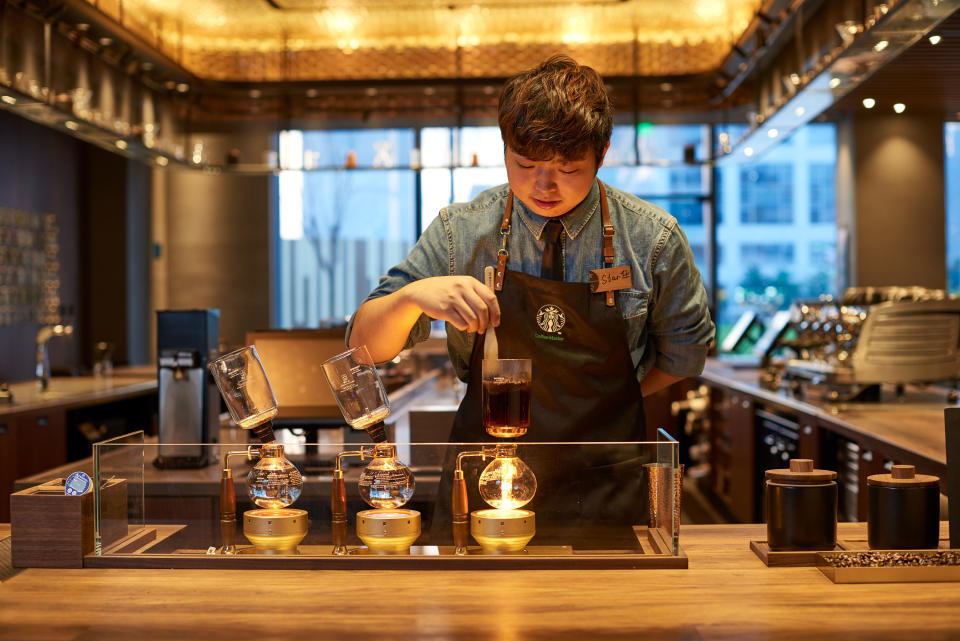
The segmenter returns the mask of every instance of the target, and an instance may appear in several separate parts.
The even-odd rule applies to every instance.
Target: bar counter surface
[[[0,584],[0,640],[58,640],[203,639],[207,641],[247,639],[434,640],[633,640],[756,639],[933,640],[960,639],[960,588],[957,583],[833,585],[817,568],[766,568],[748,548],[748,540],[764,537],[763,525],[683,526],[680,541],[690,560],[688,570],[525,571],[359,571],[73,570],[27,569]],[[842,524],[840,537],[865,539],[865,524]]]

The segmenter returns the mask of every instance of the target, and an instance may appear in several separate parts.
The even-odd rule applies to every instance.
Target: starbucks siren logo
[[[549,304],[543,306],[538,310],[536,318],[538,325],[543,331],[551,333],[558,333],[565,324],[565,316],[561,309],[555,305]]]

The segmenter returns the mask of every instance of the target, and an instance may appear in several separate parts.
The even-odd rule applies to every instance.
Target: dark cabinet
[[[758,489],[755,480],[754,405],[751,399],[743,395],[714,388],[711,393],[711,487],[715,495],[724,505],[732,517],[742,522],[755,522]]]

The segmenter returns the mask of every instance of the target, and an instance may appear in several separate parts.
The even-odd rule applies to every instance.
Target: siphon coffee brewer
[[[791,459],[788,469],[774,469],[765,471],[765,502],[767,525],[767,541],[771,550],[777,551],[800,550],[832,550],[836,544],[838,490],[836,482],[837,472],[815,469],[812,459]]]
[[[933,549],[939,546],[939,477],[930,475],[917,475],[913,465],[893,465],[890,474],[875,474],[867,478],[869,506],[868,527],[868,541],[870,549],[898,550],[909,549]]]

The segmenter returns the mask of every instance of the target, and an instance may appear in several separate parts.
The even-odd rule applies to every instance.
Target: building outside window
[[[946,235],[947,268],[948,280],[947,287],[951,293],[960,294],[960,122],[949,122],[945,124],[945,137]]]
[[[816,122],[798,130],[789,140],[770,149],[761,158],[749,158],[741,153],[722,161],[716,171],[717,237],[718,252],[716,317],[719,341],[744,311],[758,311],[763,317],[788,307],[794,300],[814,298],[822,294],[838,294],[842,284],[837,282],[835,203],[835,176],[836,154],[835,126]]]

